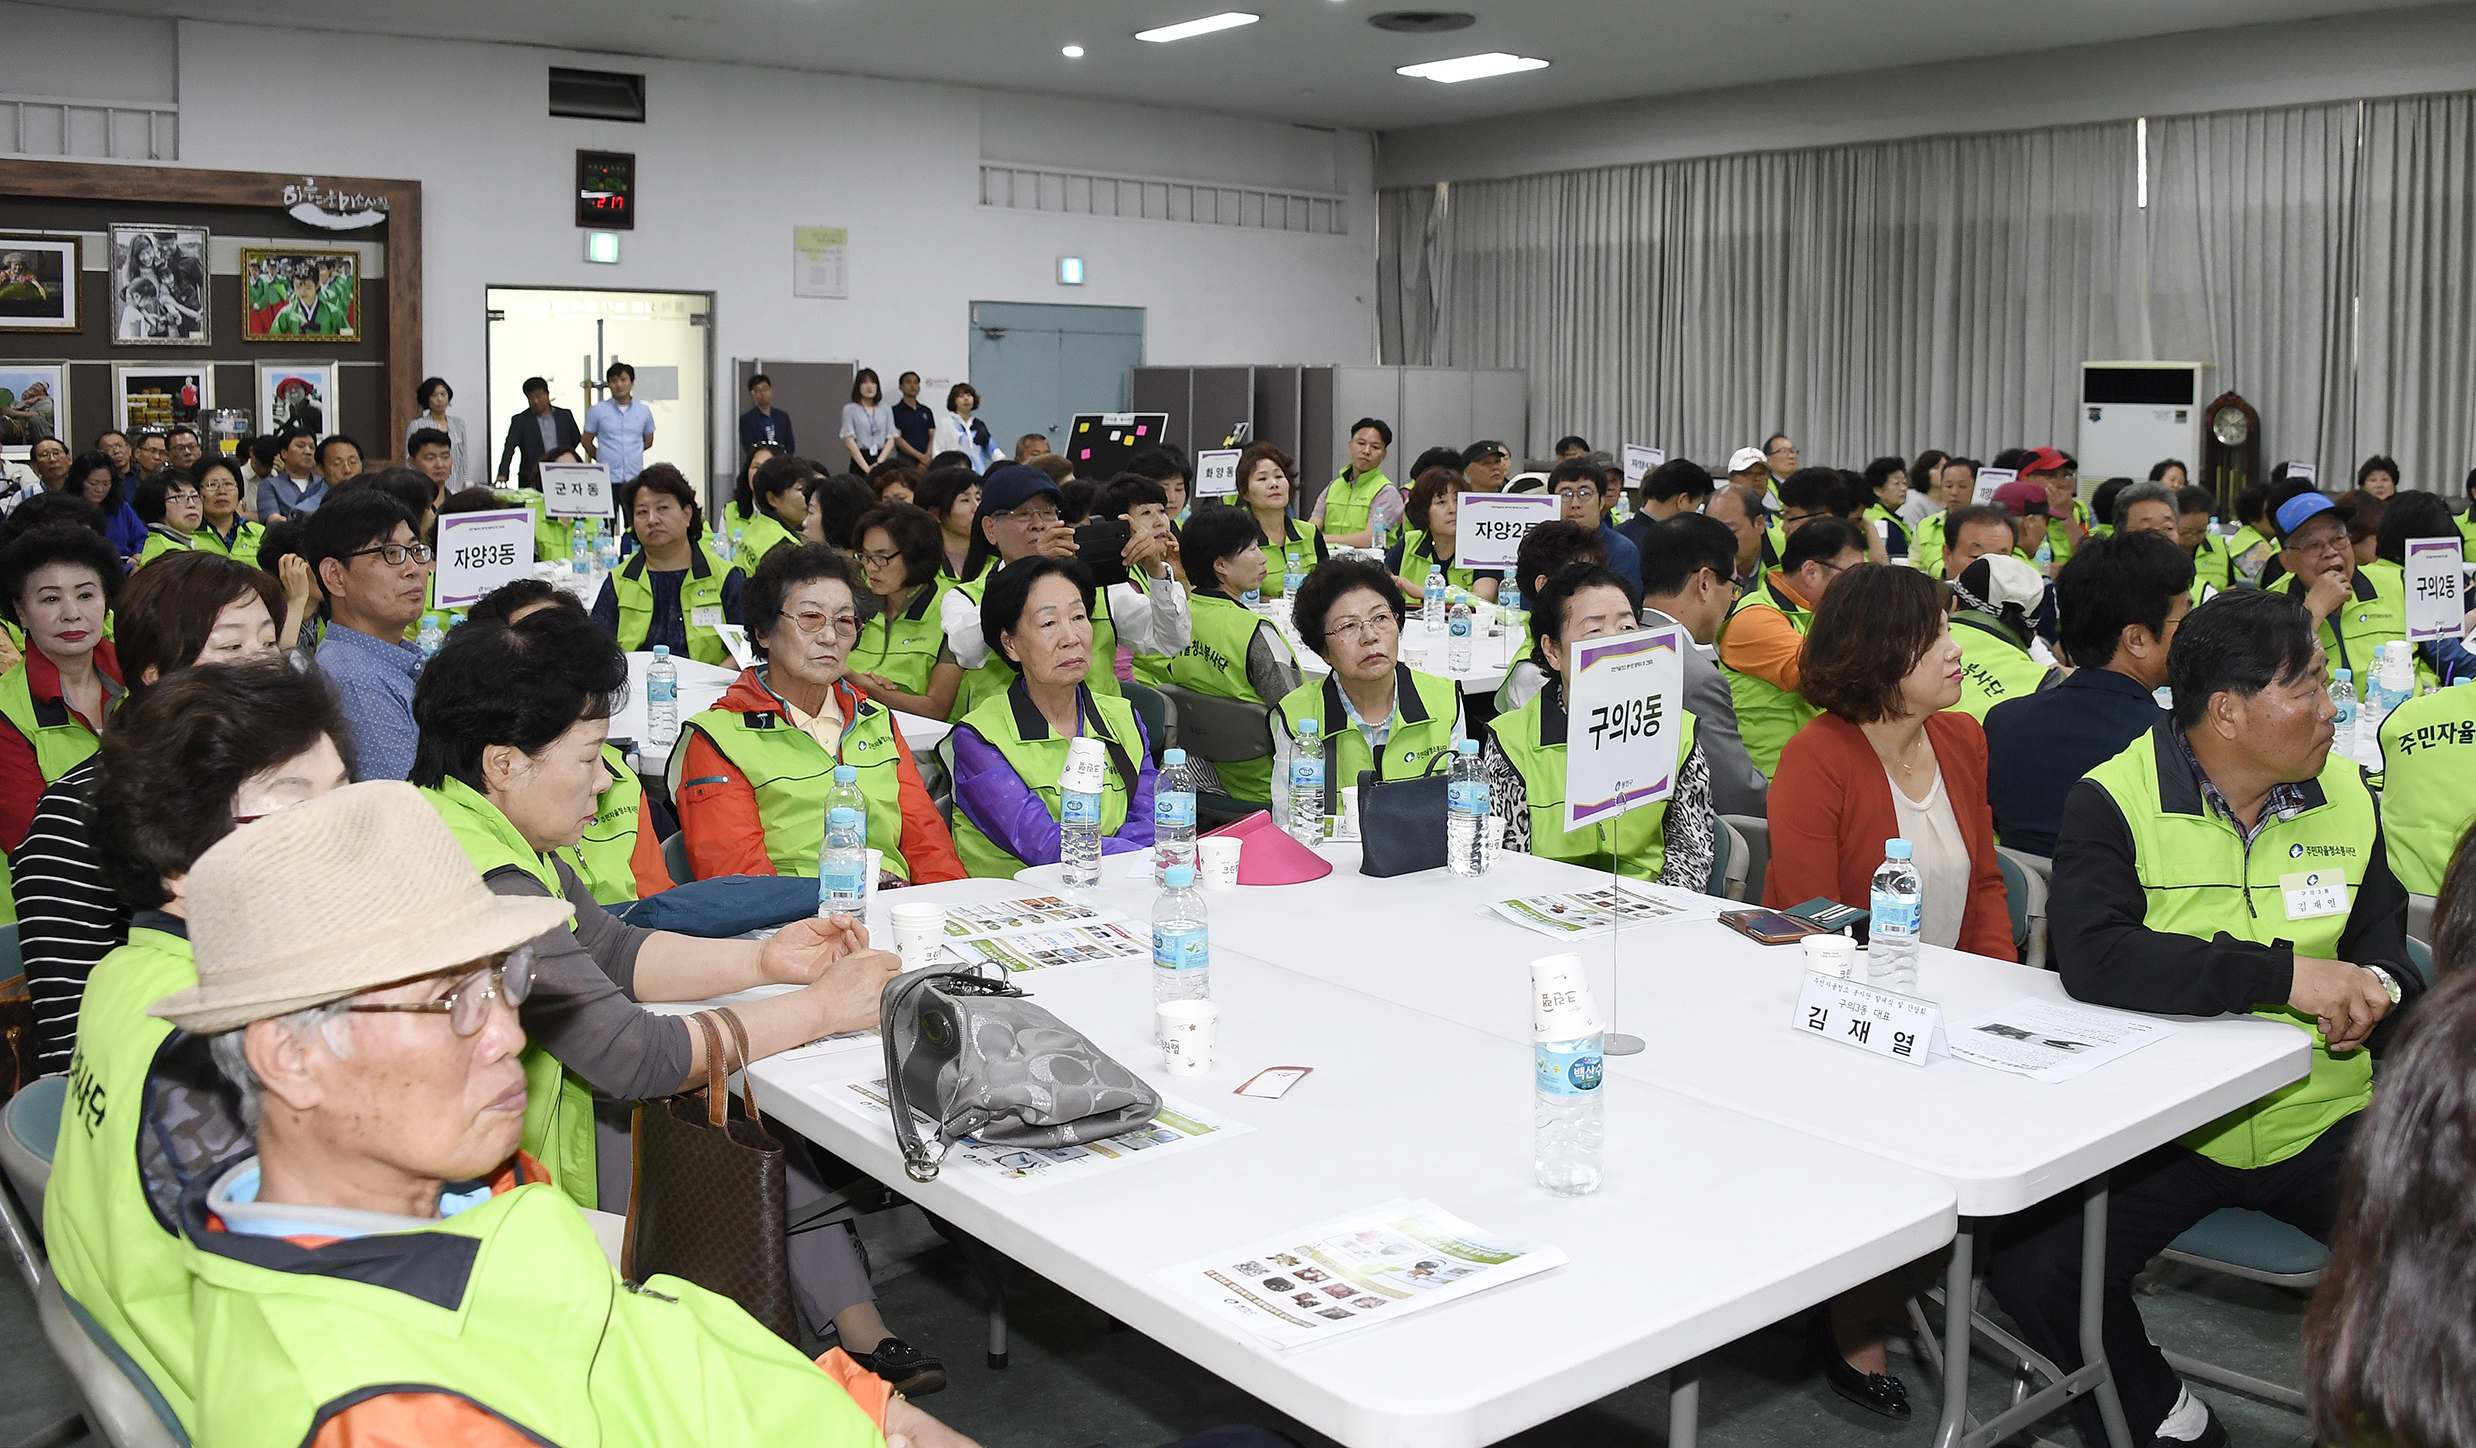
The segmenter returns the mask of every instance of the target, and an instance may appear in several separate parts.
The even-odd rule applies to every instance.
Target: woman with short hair
[[[873,368],[857,369],[848,401],[842,411],[839,437],[852,462],[851,472],[865,475],[883,459],[894,455],[892,445],[895,429],[890,408],[883,397],[881,380]]]
[[[930,469],[918,487],[915,503],[937,521],[941,536],[941,578],[950,583],[968,582],[975,576],[965,570],[971,554],[980,500],[981,476],[966,467],[950,466]]]
[[[1344,793],[1357,787],[1361,772],[1374,771],[1378,782],[1415,778],[1437,772],[1437,761],[1466,736],[1460,691],[1451,679],[1411,669],[1399,661],[1401,627],[1407,611],[1403,590],[1383,566],[1360,556],[1326,561],[1306,577],[1293,601],[1293,626],[1304,643],[1326,661],[1331,670],[1323,680],[1304,682],[1279,700],[1270,783],[1274,819],[1290,820],[1287,786],[1292,740],[1303,720],[1316,719],[1324,743],[1327,821],[1342,813]]]
[[[245,489],[238,465],[219,455],[202,458],[195,469],[200,497],[200,519],[192,538],[192,546],[256,566],[265,527],[242,513],[241,504]]]
[[[611,631],[624,652],[639,652],[666,645],[673,655],[713,665],[728,665],[732,657],[720,631],[724,625],[739,625],[744,574],[717,554],[708,537],[695,489],[673,464],[655,463],[637,477],[628,507],[638,549],[606,578],[590,612],[594,622]]]
[[[1405,594],[1418,593],[1423,600],[1427,577],[1438,567],[1444,571],[1448,588],[1458,588],[1478,600],[1494,603],[1500,582],[1492,573],[1484,576],[1457,563],[1458,496],[1473,490],[1464,475],[1456,468],[1435,467],[1418,474],[1403,511],[1404,533],[1387,551],[1388,563]]]
[[[0,847],[14,851],[23,839],[43,790],[94,753],[104,721],[123,693],[118,657],[103,629],[124,575],[111,543],[85,530],[45,528],[28,532],[0,550],[0,607],[25,634],[24,663],[0,676]]]
[[[779,455],[743,475],[727,511],[732,533],[731,563],[746,577],[752,577],[766,554],[783,543],[799,544],[807,510],[806,483],[822,471],[807,459]]]
[[[933,453],[959,452],[967,456],[972,470],[984,474],[1006,458],[1006,454],[992,439],[987,424],[973,415],[980,404],[978,391],[968,382],[958,382],[951,387],[937,422]]]
[[[138,481],[133,507],[147,528],[147,538],[138,560],[140,568],[170,553],[188,552],[194,547],[194,536],[203,519],[201,490],[197,480],[184,469],[167,467]]]
[[[927,718],[949,719],[962,677],[934,610],[944,556],[939,522],[920,508],[904,503],[887,503],[862,515],[856,526],[859,559],[869,594],[879,602],[876,614],[864,622],[850,657],[852,681],[876,701],[895,710]]]
[[[1300,668],[1277,627],[1249,607],[1263,581],[1266,564],[1255,519],[1241,510],[1215,507],[1198,510],[1190,519],[1178,542],[1192,590],[1188,605],[1191,622],[1190,640],[1174,653],[1138,653],[1133,663],[1136,676],[1154,687],[1173,684],[1207,696],[1275,706],[1299,687]],[[1250,802],[1271,800],[1272,758],[1268,755],[1252,760],[1215,762],[1210,767],[1227,795]]]

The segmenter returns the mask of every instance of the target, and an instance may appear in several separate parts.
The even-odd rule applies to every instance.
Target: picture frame
[[[362,340],[360,253],[352,249],[288,246],[277,248],[242,248],[240,254],[243,341],[254,343],[356,343]]]
[[[0,332],[74,334],[82,331],[82,301],[84,285],[81,243],[77,236],[49,236],[0,232]]]
[[[297,424],[322,437],[334,429],[339,364],[332,360],[300,362],[256,362],[257,412],[261,431],[276,435]]]
[[[202,428],[206,416],[213,408],[212,368],[205,364],[121,363],[112,366],[116,429],[133,437],[142,430],[165,430],[179,423]]]
[[[66,360],[0,361],[0,456],[21,461],[29,456],[34,444],[46,438],[58,438],[75,453],[73,423],[69,413],[68,365]]]
[[[110,233],[112,335],[116,344],[131,346],[211,346],[211,289],[208,278],[210,232],[204,227],[163,224],[114,224]]]

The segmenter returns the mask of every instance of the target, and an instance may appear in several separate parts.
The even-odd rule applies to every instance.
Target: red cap
[[[2027,453],[2018,464],[2017,471],[2023,478],[2032,474],[2064,470],[2072,465],[2059,450],[2051,447],[2040,447]]]
[[[1994,503],[2003,507],[2016,518],[2033,513],[2042,516],[2049,513],[2044,486],[2026,478],[2019,478],[1999,486],[1993,497]]]

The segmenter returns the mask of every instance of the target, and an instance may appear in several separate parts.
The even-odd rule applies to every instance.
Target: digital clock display
[[[634,176],[635,158],[633,154],[583,151],[577,152],[576,226],[600,230],[632,230],[634,222]]]

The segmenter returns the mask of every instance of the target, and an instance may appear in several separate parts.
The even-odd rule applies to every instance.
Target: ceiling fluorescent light
[[[1497,52],[1400,67],[1397,74],[1448,84],[1512,73],[1547,68],[1549,61]]]
[[[1137,32],[1136,39],[1155,43],[1166,43],[1256,23],[1261,16],[1244,12],[1227,12],[1178,24]]]

